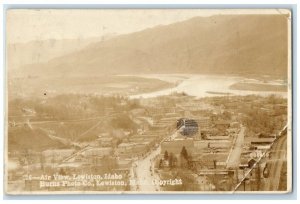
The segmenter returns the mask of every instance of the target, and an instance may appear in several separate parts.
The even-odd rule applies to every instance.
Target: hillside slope
[[[79,51],[53,59],[47,63],[31,65],[27,66],[22,69],[24,75],[52,76],[79,75],[90,76],[106,74],[127,74],[150,73],[179,73],[234,74],[267,74],[286,77],[287,73],[287,18],[283,15],[225,15],[221,16],[198,17],[185,21],[169,25],[157,27],[126,35],[119,36],[103,42],[93,43],[89,46]]]

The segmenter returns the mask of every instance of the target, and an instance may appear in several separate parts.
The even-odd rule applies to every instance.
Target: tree
[[[214,169],[218,168],[217,167],[216,162],[217,164],[217,160],[214,159],[213,161],[214,165]]]
[[[169,157],[167,149],[164,154],[164,160],[168,160]]]
[[[178,162],[178,160],[176,156],[174,156],[173,159],[173,166],[177,166]]]
[[[160,159],[159,164],[159,169],[162,167],[163,161],[164,160]]]
[[[181,152],[181,156],[187,160],[188,160],[188,154],[186,149],[185,146],[183,146]]]
[[[174,157],[173,153],[170,153],[169,158],[169,167],[172,167],[170,168],[174,167]]]

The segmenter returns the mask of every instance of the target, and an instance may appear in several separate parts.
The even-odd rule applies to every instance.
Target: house
[[[226,140],[215,140],[217,141],[211,140],[203,140],[199,141],[195,141],[194,143],[194,146],[196,151],[194,151],[200,153],[202,152],[206,152],[210,150],[207,150],[211,148],[218,149],[223,149],[225,150],[230,148],[231,146],[231,142]]]
[[[130,151],[134,148],[135,144],[136,143],[131,142],[133,143],[123,143],[119,144],[117,150],[118,148],[118,152],[123,152]]]
[[[242,169],[249,168],[249,162],[251,159],[249,161],[249,158],[243,157],[242,157],[240,161],[239,168]]]
[[[116,145],[117,144],[117,140],[112,137],[100,137],[96,140],[98,145],[102,147],[112,147]]]
[[[230,126],[230,122],[228,121],[222,120],[218,120],[220,121],[215,121],[214,124],[216,128],[223,131],[224,130],[228,129]]]
[[[210,153],[206,154],[202,154],[197,156],[193,156],[190,162],[191,162],[193,167],[199,169],[225,169],[226,167],[227,154],[219,153]]]
[[[239,128],[240,127],[240,123],[238,122],[232,122],[230,125],[231,128]]]
[[[130,111],[130,113],[131,115],[136,117],[137,116],[145,116],[146,114],[146,110],[142,108],[137,108]]]
[[[252,139],[251,140],[251,145],[271,145],[274,141],[276,139],[272,138],[254,138]]]
[[[225,140],[225,141],[230,139],[230,136],[224,135],[210,135],[212,136],[207,136],[206,139],[209,140]]]
[[[74,149],[49,149],[51,150],[46,150],[42,152],[42,155],[45,160],[45,162],[59,162],[66,158],[70,156],[75,152]]]
[[[119,144],[116,150],[116,154],[119,156],[126,157],[136,157],[143,156],[149,149],[149,143],[145,142],[141,143],[137,143],[132,142],[128,143],[123,143]]]
[[[81,154],[86,157],[93,156],[98,156],[102,157],[103,156],[107,156],[112,155],[113,151],[113,148],[109,147],[100,147],[96,148],[91,148],[86,150]]]
[[[258,133],[257,136],[259,138],[269,138],[276,139],[276,134],[270,134],[262,133]]]
[[[198,125],[201,130],[204,129],[208,129],[210,128],[212,124],[212,120],[211,117],[199,117],[195,119],[197,121]]]
[[[121,159],[123,160],[117,160],[117,168],[113,171],[116,171],[118,173],[125,174],[129,174],[130,170],[132,166],[132,162],[131,160],[127,160]]]
[[[232,145],[230,141],[226,140],[218,140],[216,141],[211,141],[209,142],[209,146],[210,148],[223,149],[229,149],[231,146]]]
[[[96,148],[91,148],[86,150],[80,154],[76,155],[75,159],[74,157],[74,162],[81,162],[87,165],[101,166],[102,164],[101,160],[106,156],[112,156],[113,154],[113,148],[107,147],[94,147]]]
[[[185,147],[188,153],[191,152],[193,152],[194,148],[194,140],[189,138],[179,138],[181,139],[176,139],[168,141],[166,141],[162,142],[161,147],[161,154],[164,154],[166,150],[168,153],[180,154],[183,147]]]
[[[252,138],[250,144],[251,144],[250,148],[255,149],[266,150],[271,148],[271,146],[275,139],[273,138]]]

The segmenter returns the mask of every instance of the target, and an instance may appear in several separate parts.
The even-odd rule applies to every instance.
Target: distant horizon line
[[[82,36],[66,38],[56,38],[54,37],[42,39],[35,39],[24,41],[11,41],[9,42],[7,38],[7,34],[6,32],[5,40],[7,45],[20,44],[28,44],[36,42],[45,42],[54,40],[57,41],[66,41],[71,40],[69,41],[81,40],[83,41],[88,40],[95,39],[99,38],[99,40],[104,37],[104,38],[109,36],[111,35],[114,37],[118,37],[124,35],[129,35],[135,33],[144,31],[148,29],[152,29],[163,26],[166,26],[191,20],[197,18],[208,18],[216,16],[229,16],[248,15],[252,15],[250,16],[259,15],[290,15],[290,11],[286,13],[282,13],[277,9],[252,9],[255,10],[262,10],[271,11],[275,10],[278,12],[270,13],[225,13],[213,14],[205,16],[194,16],[187,19],[180,20],[165,24],[159,24],[152,26],[136,30],[136,31],[120,33],[113,32],[104,34],[102,35],[98,35],[83,37]],[[250,9],[222,9],[225,10],[252,10]],[[53,10],[51,9],[41,9],[44,10]],[[287,9],[283,9],[283,11],[287,11]],[[25,9],[18,9],[21,10],[27,10]],[[68,10],[74,10],[72,9],[65,9]],[[107,40],[108,39],[104,39],[103,41]],[[208,9],[204,9],[202,10],[206,10]],[[214,10],[216,9],[212,9],[210,10]],[[201,10],[203,9],[198,9]]]

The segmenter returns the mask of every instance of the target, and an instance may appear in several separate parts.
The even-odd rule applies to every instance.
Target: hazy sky
[[[98,37],[111,34],[122,34],[129,33],[160,25],[164,25],[188,19],[197,16],[208,16],[222,13],[228,14],[245,12],[245,10],[227,10],[223,11],[217,10],[183,9],[138,9],[132,10],[120,9],[116,10],[106,9],[100,10],[92,9],[86,10],[74,9],[70,10],[56,9],[29,10],[19,9],[7,10],[7,43],[26,42],[34,40],[59,39],[68,39]],[[252,10],[246,10],[246,13],[256,13],[262,11]],[[272,10],[268,10],[267,13],[278,13],[278,11]]]

